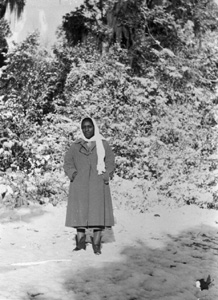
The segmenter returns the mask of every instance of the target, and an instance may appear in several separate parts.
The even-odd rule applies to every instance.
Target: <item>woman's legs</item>
[[[83,228],[77,228],[77,234],[75,238],[76,238],[76,246],[74,250],[72,251],[78,251],[82,249],[86,250],[86,242],[85,244],[86,240],[85,229]]]
[[[91,237],[92,245],[94,253],[97,255],[101,254],[101,244],[102,232],[102,228],[100,227],[98,228],[93,229],[93,237]],[[85,229],[83,228],[77,228],[77,233],[75,238],[76,240],[76,246],[74,250],[72,251],[78,251],[82,249],[86,250],[86,240]]]
[[[94,244],[99,244],[99,243],[101,239],[101,237],[102,229],[100,228],[96,229],[94,229],[93,232],[93,236]]]
[[[77,228],[77,234],[78,240],[79,240],[85,236],[85,229],[83,228]]]
[[[93,238],[91,239],[92,243],[92,246],[95,254],[97,255],[101,254],[101,240],[102,234],[101,236],[102,230],[101,228],[97,228],[99,229],[94,229],[93,232]]]

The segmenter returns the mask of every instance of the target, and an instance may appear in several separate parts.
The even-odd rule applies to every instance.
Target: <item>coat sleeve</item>
[[[73,151],[73,147],[72,145],[66,153],[64,157],[64,170],[65,174],[69,177],[70,181],[71,179],[72,181],[77,173],[77,170],[74,162]]]
[[[104,178],[106,181],[113,177],[113,175],[115,168],[115,157],[113,152],[109,144],[105,140],[105,165],[106,171],[104,175]]]

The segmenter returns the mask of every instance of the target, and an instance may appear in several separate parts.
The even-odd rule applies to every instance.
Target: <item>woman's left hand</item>
[[[105,184],[108,185],[109,183],[109,174],[107,171],[103,173],[102,176],[103,179]]]

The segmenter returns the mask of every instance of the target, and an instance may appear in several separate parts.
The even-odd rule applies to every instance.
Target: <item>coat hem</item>
[[[90,229],[98,228],[105,229],[109,229],[113,227],[115,225],[110,225],[106,226],[100,225],[86,226],[84,226],[80,225],[82,226],[68,225],[64,225],[67,227],[75,228],[75,229],[79,228]]]

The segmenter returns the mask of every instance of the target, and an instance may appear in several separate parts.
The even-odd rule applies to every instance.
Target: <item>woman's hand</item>
[[[109,174],[107,171],[103,173],[102,176],[104,183],[104,184],[108,185],[109,183]]]
[[[71,182],[73,182],[77,174],[77,170],[76,172],[74,172],[70,181]]]

